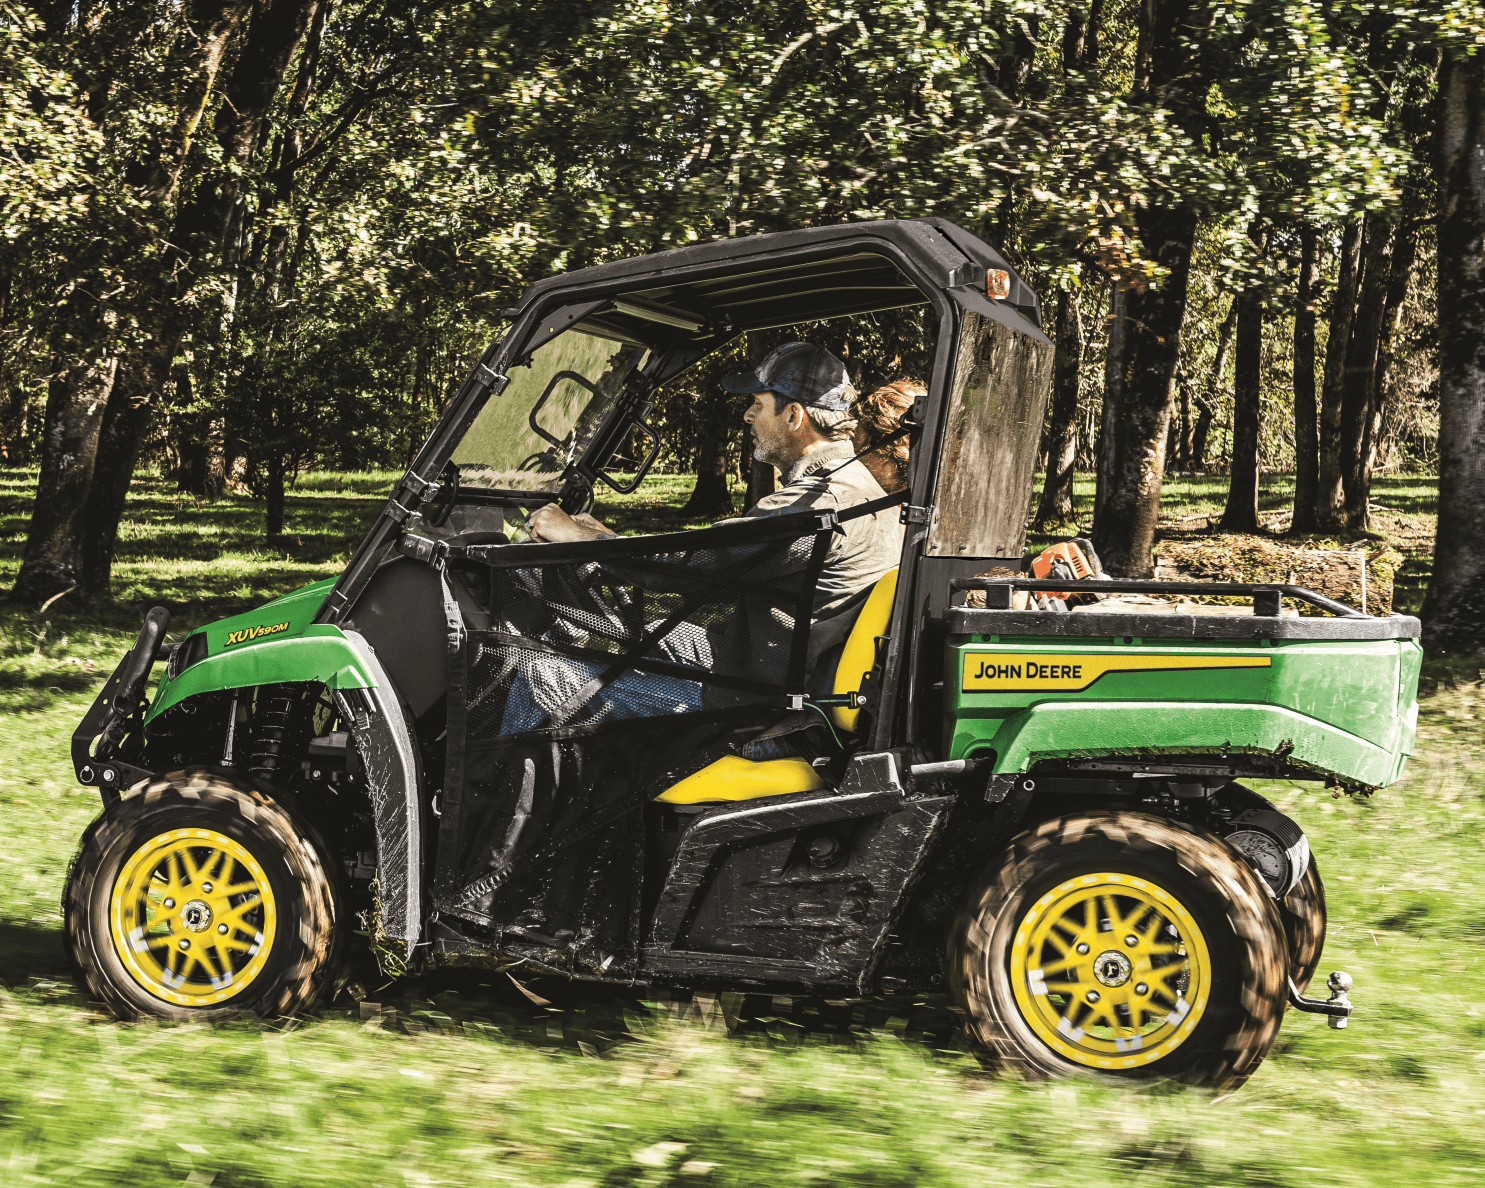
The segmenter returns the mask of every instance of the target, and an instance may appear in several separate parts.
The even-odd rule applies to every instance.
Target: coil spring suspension
[[[254,716],[251,747],[248,768],[253,775],[272,782],[281,782],[302,755],[308,739],[310,707],[306,702],[303,687],[291,684],[260,687]]]

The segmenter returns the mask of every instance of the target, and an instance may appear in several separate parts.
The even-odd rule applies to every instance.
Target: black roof
[[[651,336],[656,322],[693,330],[701,337],[922,304],[926,284],[972,296],[985,305],[986,270],[1003,269],[1010,275],[1009,299],[993,303],[1010,318],[1010,306],[1036,330],[1041,326],[1039,299],[1000,253],[977,237],[944,219],[923,219],[858,222],[719,240],[612,262],[554,276],[532,285],[522,297],[523,309],[557,294],[617,298],[621,300],[584,319],[588,327],[643,339]]]

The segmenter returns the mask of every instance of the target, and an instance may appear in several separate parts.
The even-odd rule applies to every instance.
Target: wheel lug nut
[[[1090,950],[1088,943],[1079,943],[1076,947],[1076,951],[1080,954],[1087,954]]]
[[[201,888],[204,893],[211,893],[213,889],[212,883],[206,882],[208,883],[203,883]],[[1131,938],[1127,943],[1133,943],[1133,938]]]
[[[1100,999],[1100,994],[1096,991],[1089,991],[1086,995],[1086,1000],[1090,1003],[1097,1003]]]
[[[185,939],[179,940],[179,947],[183,950],[189,949],[190,945],[189,941]]]
[[[219,924],[217,930],[219,934],[225,935],[228,931],[228,927],[224,922],[223,924]]]
[[[173,909],[175,906],[175,900],[172,898],[166,898],[164,901],[164,907],[167,909]]]
[[[1133,934],[1126,936],[1124,943],[1128,947],[1135,947],[1138,943],[1138,937]]]
[[[1148,991],[1148,984],[1141,982],[1136,985],[1135,990],[1137,994],[1142,995],[1146,994]]]

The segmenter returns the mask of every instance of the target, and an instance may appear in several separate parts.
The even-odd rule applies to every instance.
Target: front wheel
[[[87,829],[63,897],[66,943],[75,974],[89,994],[125,1019],[149,1016],[188,1018],[208,1009],[243,1010],[266,1016],[289,1015],[314,1003],[333,975],[342,908],[335,873],[326,867],[312,829],[282,805],[256,789],[238,786],[208,772],[181,772],[156,780],[139,793],[113,805]]]
[[[1166,1077],[1214,1088],[1235,1089],[1258,1067],[1276,1036],[1286,1002],[1287,944],[1274,905],[1251,869],[1215,836],[1139,813],[1054,818],[1017,838],[971,887],[950,936],[950,985],[964,1013],[970,1041],[986,1055],[1036,1077],[1087,1073],[1139,1078]]]

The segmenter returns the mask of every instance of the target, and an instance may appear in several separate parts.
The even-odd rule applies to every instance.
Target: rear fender
[[[1283,707],[1253,703],[1091,702],[1049,701],[1034,705],[1003,720],[988,739],[984,728],[991,722],[961,718],[951,745],[950,758],[967,758],[987,748],[995,753],[995,774],[1023,773],[1042,760],[1166,754],[1268,754],[1296,766],[1365,786],[1382,786],[1392,781],[1399,766],[1399,755],[1339,728]]]

